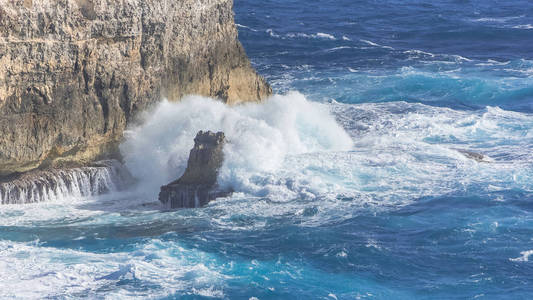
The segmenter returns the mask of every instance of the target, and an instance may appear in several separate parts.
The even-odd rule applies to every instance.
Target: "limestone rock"
[[[159,195],[159,200],[168,208],[193,208],[203,206],[213,199],[227,195],[231,192],[222,190],[216,184],[219,169],[220,169],[223,163],[223,147],[226,141],[223,132],[214,133],[209,131],[206,132],[200,131],[195,138],[195,144],[190,153],[187,167],[183,175],[177,180],[165,186],[161,187],[161,191]]]
[[[113,157],[118,153],[117,146],[128,123],[135,118],[136,113],[165,97],[175,101],[187,94],[197,94],[215,97],[231,104],[252,100],[256,101],[266,98],[271,92],[270,87],[253,69],[238,39],[233,17],[232,0],[130,0],[126,1],[104,0],[0,0],[0,177],[37,168],[84,166],[98,159]]]

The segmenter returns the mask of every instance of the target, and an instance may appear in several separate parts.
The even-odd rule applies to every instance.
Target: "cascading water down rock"
[[[21,175],[19,178],[4,182],[0,182],[0,204],[24,204],[59,200],[71,198],[78,198],[101,195],[107,193],[121,190],[132,184],[134,180],[131,175],[124,167],[121,163],[115,160],[107,160],[93,163],[89,166],[77,168],[65,169],[53,169],[42,171],[36,171]]]
[[[222,165],[224,157],[223,148],[226,141],[225,136],[223,132],[214,133],[210,131],[199,131],[194,141],[196,143],[190,153],[187,167],[184,174],[177,180],[165,186],[162,186],[159,196],[159,200],[164,204],[167,209],[184,208],[195,208],[203,206],[212,200],[229,195],[231,191],[225,190],[221,190],[217,183],[218,172]]]

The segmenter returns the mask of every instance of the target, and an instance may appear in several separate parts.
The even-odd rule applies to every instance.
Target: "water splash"
[[[26,174],[15,180],[3,183],[0,183],[0,204],[22,204],[61,200],[99,195],[124,188],[132,179],[121,163],[115,160],[96,162],[93,166],[69,169],[56,169],[45,171],[40,171]]]
[[[237,191],[256,189],[250,182],[255,174],[272,172],[280,168],[286,156],[314,152],[351,150],[353,141],[330,113],[326,105],[308,101],[302,94],[293,92],[286,95],[277,95],[262,103],[254,103],[231,107],[213,99],[197,96],[189,97],[178,103],[162,102],[152,111],[146,114],[142,124],[127,131],[125,140],[120,149],[128,169],[138,176],[144,186],[144,191],[150,191],[151,195],[157,195],[160,186],[179,177],[184,172],[189,152],[193,144],[193,138],[199,130],[224,131],[228,141],[224,149],[225,160],[219,175],[219,184]]]

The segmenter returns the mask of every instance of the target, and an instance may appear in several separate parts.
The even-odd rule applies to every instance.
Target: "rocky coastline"
[[[125,129],[136,119],[136,115],[164,98],[175,101],[188,94],[197,94],[216,98],[228,104],[235,104],[247,101],[260,101],[271,95],[271,88],[253,69],[239,41],[233,15],[233,0],[199,0],[169,1],[143,0],[122,1],[100,0],[0,0],[0,178],[5,182],[15,174],[62,169],[66,171],[88,166],[101,159],[121,159],[118,147]]]

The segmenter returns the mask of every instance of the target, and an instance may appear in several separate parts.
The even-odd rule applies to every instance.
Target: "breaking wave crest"
[[[209,98],[197,96],[191,96],[177,103],[164,101],[143,118],[142,124],[126,132],[126,141],[120,146],[126,165],[133,174],[142,180],[145,191],[154,195],[161,185],[180,176],[185,169],[189,151],[192,147],[194,137],[199,130],[224,131],[229,142],[225,148],[225,162],[220,172],[219,183],[239,191],[242,190],[253,193],[257,192],[258,187],[251,182],[257,174],[266,174],[278,170],[286,157],[290,155],[328,151],[341,151],[350,150],[353,142],[349,136],[336,121],[325,105],[307,101],[304,96],[298,93],[290,93],[286,95],[277,95],[264,102],[231,107]]]

